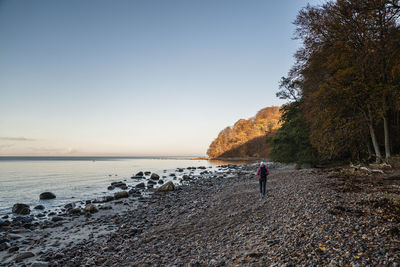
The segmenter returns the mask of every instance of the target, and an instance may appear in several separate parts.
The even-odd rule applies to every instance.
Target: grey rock
[[[140,183],[135,186],[137,188],[145,188],[145,184],[144,183]]]
[[[150,179],[154,180],[158,180],[160,177],[158,174],[154,173],[152,173]]]
[[[8,233],[8,238],[12,240],[15,240],[23,238],[23,236],[16,234],[10,233],[9,235]]]
[[[25,215],[30,214],[30,209],[29,205],[20,203],[17,203],[16,205],[15,203],[12,209],[12,211],[13,213]]]
[[[10,248],[10,244],[7,242],[4,242],[0,243],[0,251],[6,250],[6,249]]]
[[[115,199],[114,198],[113,196],[106,196],[103,198],[103,202],[109,202]]]
[[[141,196],[141,194],[139,190],[135,189],[130,189],[128,193],[134,196]]]
[[[125,198],[129,197],[129,195],[127,191],[120,191],[122,192],[118,192],[114,194],[114,198],[117,199]]]
[[[7,226],[11,225],[9,224],[11,223],[7,220],[4,220],[0,219],[0,227]]]
[[[39,210],[43,210],[46,208],[42,205],[38,205],[34,207],[34,209]]]
[[[69,203],[65,205],[64,208],[68,210],[71,209],[75,208],[75,203]]]
[[[28,258],[36,256],[31,252],[30,251],[28,252],[23,252],[17,255],[14,259],[17,263],[18,262],[23,261],[23,260]]]
[[[174,191],[175,189],[175,187],[172,181],[170,181],[168,182],[157,189],[157,192],[163,192]]]
[[[45,192],[41,193],[39,197],[41,200],[45,200],[52,199],[56,198],[56,195],[54,193],[50,192]]]
[[[47,262],[40,261],[36,261],[34,262],[29,266],[32,267],[48,267],[49,265],[49,263]]]
[[[65,219],[59,216],[55,216],[53,217],[52,217],[51,221],[56,222],[58,222],[63,220]]]
[[[98,209],[92,204],[87,204],[84,208],[84,210],[89,212],[92,213],[98,212]]]
[[[7,252],[9,253],[13,253],[19,250],[19,247],[15,246],[14,247],[10,247]]]

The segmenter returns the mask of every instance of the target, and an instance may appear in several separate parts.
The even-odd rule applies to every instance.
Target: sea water
[[[30,205],[32,210],[34,206],[41,204],[50,209],[62,206],[68,203],[94,199],[108,194],[112,194],[118,190],[108,191],[107,187],[113,182],[122,180],[131,186],[144,181],[129,178],[141,171],[148,171],[156,173],[165,181],[172,180],[176,183],[182,175],[193,172],[186,167],[198,167],[203,166],[210,170],[214,169],[218,163],[205,160],[194,160],[186,158],[173,158],[113,157],[0,157],[0,215],[10,214],[15,203],[22,203]],[[40,200],[39,195],[47,190],[55,194],[56,198],[52,200]],[[185,168],[184,172],[176,172],[176,168]],[[177,177],[174,181],[170,173],[175,173]],[[200,170],[196,169],[194,174],[198,174]]]

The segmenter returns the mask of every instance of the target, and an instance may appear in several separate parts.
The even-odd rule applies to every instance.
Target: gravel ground
[[[221,266],[295,265],[338,266],[359,266],[374,265],[397,266],[400,261],[400,207],[399,203],[400,181],[393,170],[390,174],[374,176],[337,169],[323,170],[309,169],[303,170],[271,169],[267,184],[267,196],[261,200],[258,191],[258,179],[254,174],[257,166],[249,165],[240,167],[233,166],[228,173],[197,180],[172,192],[153,194],[151,198],[126,211],[88,219],[85,224],[93,226],[88,237],[79,243],[70,244],[64,248],[44,249],[32,258],[38,261],[36,266],[169,266],[202,266],[206,265]],[[105,224],[109,226],[110,231],[104,231]],[[103,229],[99,235],[95,229]],[[125,204],[129,207],[129,198]],[[10,266],[17,263],[9,262]]]

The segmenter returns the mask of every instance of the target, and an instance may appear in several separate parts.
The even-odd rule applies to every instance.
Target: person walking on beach
[[[261,161],[260,166],[257,170],[257,174],[259,177],[260,195],[261,198],[264,198],[266,189],[266,185],[267,177],[269,174],[269,172],[267,168],[266,167],[264,162],[262,162]]]

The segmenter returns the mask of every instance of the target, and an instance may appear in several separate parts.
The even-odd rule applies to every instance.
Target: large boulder
[[[122,192],[118,192],[114,194],[114,198],[117,199],[125,198],[129,197],[129,195],[127,191],[120,191]]]
[[[175,187],[172,181],[170,181],[168,182],[157,189],[158,192],[163,192],[174,191],[175,189]]]
[[[158,174],[154,173],[152,173],[150,179],[154,180],[158,180],[160,177]]]
[[[56,195],[54,193],[50,192],[44,192],[42,193],[41,193],[39,197],[40,197],[41,200],[45,200],[52,199],[56,198]]]
[[[30,214],[30,209],[29,205],[20,203],[16,203],[18,204],[14,204],[12,210],[13,213],[18,214],[25,215]]]

